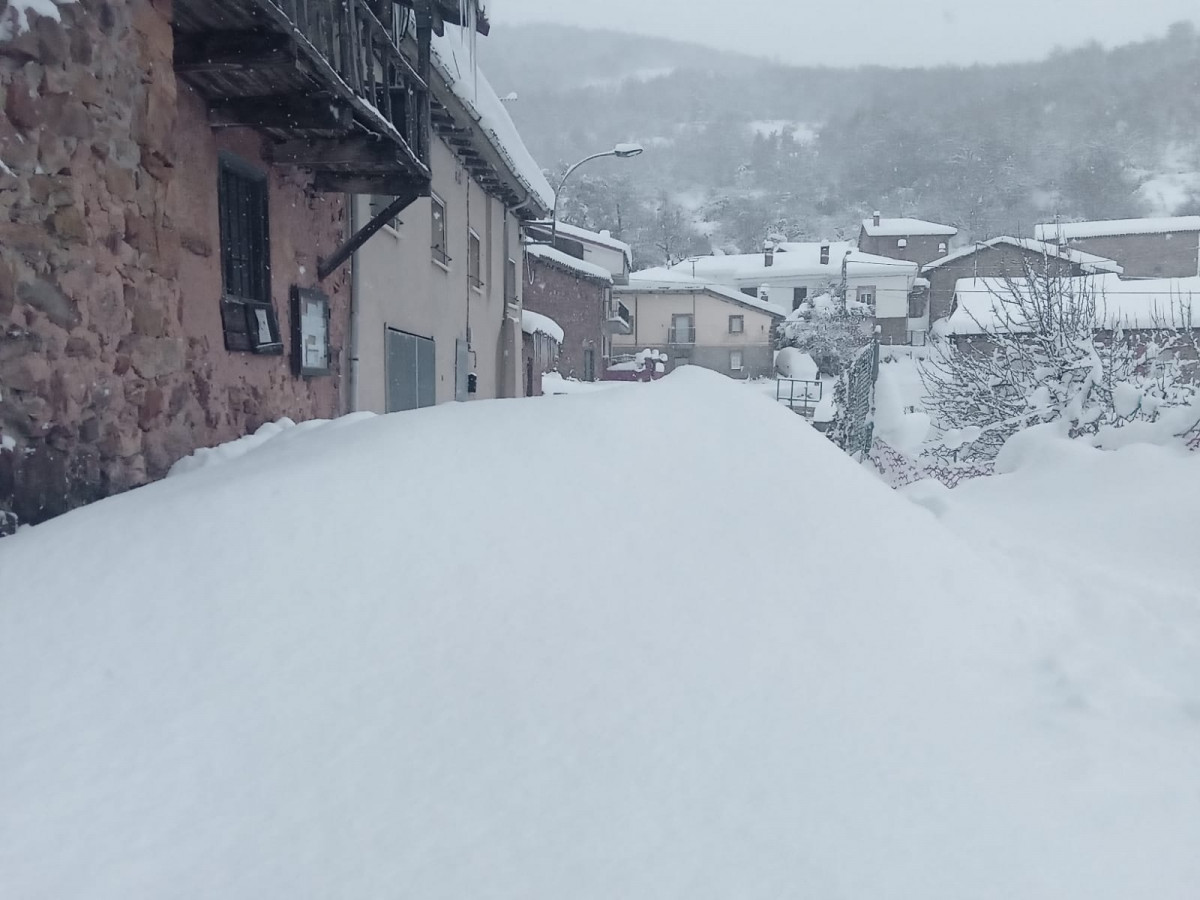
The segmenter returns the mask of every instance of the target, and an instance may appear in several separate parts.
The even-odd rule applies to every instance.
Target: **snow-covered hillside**
[[[954,496],[895,494],[766,396],[692,367],[656,383],[569,397],[450,406],[387,417],[277,430],[171,478],[0,541],[0,896],[19,898],[377,898],[808,898],[1192,900],[1200,883],[1200,722],[1195,655],[1186,653],[1196,612],[1178,556],[1194,539],[1182,525],[1199,498],[1166,488],[1197,484],[1195,458],[1141,459],[1174,476],[1112,491],[1111,470],[1096,462],[1047,490],[1036,467]],[[1162,597],[1146,606],[1144,586],[1169,570]]]

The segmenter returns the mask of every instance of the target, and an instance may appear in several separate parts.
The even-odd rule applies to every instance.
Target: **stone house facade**
[[[963,249],[926,265],[922,269],[922,276],[928,283],[928,315],[931,323],[950,315],[953,308],[956,286],[960,280],[968,278],[1003,278],[1022,279],[1030,272],[1066,277],[1123,272],[1122,267],[1114,261],[1036,241],[1009,237],[999,237]]]
[[[349,236],[346,195],[384,183],[395,193],[428,191],[429,172],[413,128],[405,130],[402,110],[386,121],[341,79],[335,86],[340,94],[305,119],[298,106],[325,70],[319,49],[277,22],[271,32],[222,33],[223,45],[207,43],[205,16],[221,15],[230,29],[269,21],[250,8],[260,0],[79,0],[58,7],[58,18],[28,12],[28,26],[0,43],[0,501],[0,529],[38,522],[83,504],[163,476],[174,462],[194,449],[239,437],[268,420],[331,417],[345,410],[345,349],[350,320],[350,273],[346,267],[322,268]],[[284,84],[286,94],[263,100],[258,94],[273,86],[261,65],[263,43],[294,56],[294,69],[310,80]],[[299,363],[302,326],[320,337],[318,372]],[[324,306],[324,322],[300,319],[298,291],[312,291]],[[351,135],[374,128],[385,136],[370,152]],[[376,38],[367,52],[400,52]],[[0,16],[17,23],[11,5],[0,2]],[[408,115],[407,124],[421,128],[420,115]],[[252,97],[230,99],[239,87]],[[355,68],[370,71],[370,58]]]
[[[956,227],[909,218],[884,218],[877,211],[873,217],[862,222],[857,249],[865,253],[924,265],[947,254],[950,249],[950,244],[958,233]]]
[[[1141,278],[1192,277],[1200,275],[1200,215],[1154,219],[1119,220],[1102,222],[1054,223],[1039,225],[1035,230],[1035,237],[1040,240],[1063,245],[1072,249],[1114,260],[1122,265],[1126,278]]]
[[[623,319],[613,312],[621,310],[612,301],[612,278],[607,271],[548,246],[532,245],[525,249],[523,300],[526,309],[549,317],[561,326],[564,333],[558,356],[558,371],[565,377],[588,381],[601,380],[608,368],[612,355],[613,330],[627,330],[630,326],[628,314]]]

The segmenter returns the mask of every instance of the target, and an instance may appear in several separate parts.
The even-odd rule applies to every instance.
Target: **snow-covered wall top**
[[[863,220],[862,225],[868,236],[891,236],[895,237],[918,236],[953,236],[958,233],[958,229],[954,227],[912,218],[882,218],[879,225],[874,225],[874,218]]]
[[[607,231],[595,232],[560,221],[557,226],[558,233],[575,239],[623,252],[628,260],[632,261],[632,249],[630,245],[615,238]]]
[[[1200,297],[1200,277],[1123,281],[1115,273],[1087,278],[1067,279],[1063,289],[1064,302],[1083,301],[1090,294],[1095,300],[1097,329],[1120,329],[1193,328],[1192,306]],[[962,279],[957,282],[955,311],[937,327],[938,333],[953,335],[979,335],[1005,328],[1011,323],[1020,332],[1018,302],[1021,285],[1011,285],[1003,279]]]
[[[565,335],[564,330],[551,317],[524,309],[522,313],[522,332],[528,335],[542,334],[561,344]]]
[[[787,316],[788,310],[778,305],[705,278],[691,276],[678,270],[661,267],[641,271],[631,274],[628,286],[618,286],[614,291],[628,293],[660,293],[704,291],[735,303],[783,318]]]
[[[605,268],[570,255],[560,251],[547,245],[531,244],[526,247],[528,254],[586,277],[601,281],[610,285],[614,282],[611,273]]]
[[[464,29],[447,25],[443,36],[434,35],[432,46],[434,64],[456,96],[472,113],[496,150],[509,166],[513,174],[545,210],[549,211],[554,205],[554,192],[539,166],[526,146],[508,112],[484,74],[474,65],[470,44],[466,38]]]
[[[73,0],[9,0],[6,10],[0,6],[0,41],[6,41],[29,29],[29,13],[31,12],[60,21],[58,6],[73,2]]]
[[[1086,238],[1146,234],[1159,234],[1180,231],[1200,231],[1200,216],[1186,216],[1182,217],[1169,217],[1065,223],[1051,223],[1035,226],[1035,239],[1046,241],[1069,240]]]
[[[922,271],[927,271],[972,255],[980,247],[992,248],[1002,244],[1017,247],[1054,258],[1060,258],[1082,266],[1087,274],[1095,274],[1100,272],[1121,273],[1125,270],[1120,264],[1110,259],[1068,248],[1060,248],[1057,244],[1039,240],[1017,238],[1010,236],[1000,236],[981,243],[980,245],[969,245],[929,263],[922,267]]]

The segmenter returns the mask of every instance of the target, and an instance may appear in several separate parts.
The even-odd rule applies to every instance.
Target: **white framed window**
[[[431,250],[432,260],[442,266],[448,268],[450,261],[448,253],[446,205],[439,197],[434,194],[431,198]]]
[[[482,245],[479,235],[471,228],[468,239],[468,277],[470,285],[477,290],[481,290],[483,286]]]
[[[743,352],[739,350],[730,351],[729,363],[731,371],[738,372],[742,371],[744,369],[743,360]]]
[[[396,200],[396,197],[388,195],[370,195],[370,217],[374,219]],[[401,236],[401,227],[403,223],[399,215],[395,215],[385,223],[385,228],[395,237]]]
[[[743,315],[729,315],[729,334],[743,334],[745,329]]]

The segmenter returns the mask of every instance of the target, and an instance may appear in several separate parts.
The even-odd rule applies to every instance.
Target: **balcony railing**
[[[245,125],[263,130],[281,143],[275,161],[310,168],[318,173],[318,187],[362,193],[400,194],[415,181],[428,180],[429,141],[428,86],[399,47],[391,30],[374,14],[370,0],[174,0],[175,69],[210,101],[210,117],[215,125]]]
[[[607,320],[612,332],[625,335],[632,334],[632,315],[629,309],[623,302],[614,300],[610,304]]]
[[[668,331],[668,344],[677,346],[682,345],[694,345],[696,341],[696,329],[693,327],[671,326]]]

